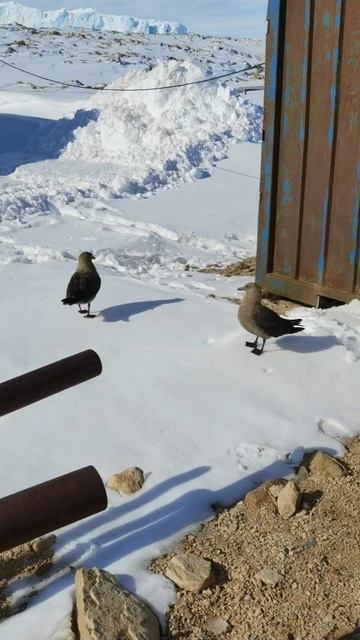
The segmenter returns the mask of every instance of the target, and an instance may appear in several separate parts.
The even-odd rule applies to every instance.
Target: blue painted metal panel
[[[265,103],[265,135],[263,147],[257,266],[257,282],[288,297],[296,295],[298,300],[313,303],[318,295],[344,300],[360,294],[360,117],[360,48],[359,43],[360,21],[360,0],[270,0],[268,4],[268,21]]]
[[[257,277],[262,282],[268,267],[271,233],[271,206],[274,184],[274,166],[273,161],[275,137],[276,107],[276,98],[278,90],[279,77],[278,73],[280,21],[282,4],[282,0],[269,0],[267,14],[268,25],[267,48],[266,54],[267,58],[266,65],[267,69],[265,85],[265,124],[266,136],[263,144],[262,157],[262,176],[260,210],[258,238],[258,248]]]

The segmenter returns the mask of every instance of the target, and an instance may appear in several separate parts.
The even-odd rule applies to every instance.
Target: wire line
[[[155,87],[133,88],[116,88],[102,87],[100,88],[92,86],[80,86],[76,84],[64,82],[57,80],[31,72],[6,61],[0,59],[0,63],[28,75],[66,87],[70,87],[78,89],[98,91],[128,92],[151,91],[170,89],[205,83],[238,74],[246,71],[264,66],[264,62],[249,66],[247,66],[241,69],[210,77],[178,84]]]

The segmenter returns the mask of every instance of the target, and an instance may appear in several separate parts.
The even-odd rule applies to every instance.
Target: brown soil
[[[29,596],[25,596],[23,600],[18,603],[16,607],[12,607],[6,593],[8,583],[30,576],[35,575],[39,576],[47,572],[52,565],[54,552],[53,547],[57,537],[52,533],[51,535],[23,544],[4,552],[0,552],[0,621],[17,613],[27,607],[29,598],[34,596],[36,592],[31,592]]]
[[[272,294],[268,294],[267,298],[263,299],[264,304],[276,312],[281,315],[286,315],[288,311],[293,309],[297,307],[300,309],[301,305],[292,301],[284,299],[279,298]],[[301,317],[301,310],[300,315]]]
[[[198,271],[202,273],[215,273],[226,277],[239,276],[251,276],[255,275],[256,257],[249,257],[235,263],[225,266],[217,264],[210,264],[204,267],[200,268],[188,264],[185,268],[187,270],[194,270]]]
[[[203,273],[215,273],[225,277],[246,276],[255,276],[256,262],[256,257],[249,257],[235,263],[225,266],[218,264],[210,264],[202,268],[199,268],[193,265],[188,264],[184,267],[186,271],[194,270]],[[282,315],[286,315],[289,310],[299,305],[291,301],[278,298],[277,296],[270,294],[264,300],[265,305]],[[223,296],[219,297],[214,294],[209,294],[208,297],[218,299],[226,300],[234,304],[240,305],[241,301],[241,297],[235,297]]]
[[[180,547],[182,552],[190,552],[213,561],[218,573],[217,587],[198,593],[177,591],[177,602],[170,610],[168,622],[170,640],[282,640],[360,640],[360,436],[350,441],[344,461],[350,474],[337,479],[316,475],[296,479],[303,495],[300,512],[286,521],[280,517],[270,496],[259,506],[251,506],[241,501],[231,508],[224,510],[201,528],[198,534],[186,536]],[[274,569],[284,577],[277,586],[264,586],[255,575],[264,567]],[[227,631],[216,635],[206,630],[209,618],[220,617],[228,623]],[[169,555],[153,562],[153,570],[164,574]]]

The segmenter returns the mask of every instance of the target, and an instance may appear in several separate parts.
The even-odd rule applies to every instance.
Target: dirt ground
[[[203,273],[213,273],[221,275],[225,277],[242,276],[255,276],[256,261],[256,257],[249,257],[235,263],[224,266],[217,264],[210,264],[203,268],[199,268],[189,264],[186,265],[185,270],[189,271],[194,270]],[[281,315],[286,315],[288,311],[300,305],[288,300],[281,299],[273,295],[269,295],[264,300],[265,305]],[[224,299],[240,306],[242,297],[240,293],[239,297],[222,296],[220,299]],[[208,297],[216,299],[219,298],[214,294],[209,294]]]
[[[6,594],[7,586],[12,582],[30,576],[40,576],[45,573],[52,565],[54,553],[53,547],[57,537],[53,534],[49,535],[32,541],[0,553],[0,620],[7,618],[26,608],[29,598],[25,596],[23,600],[20,599],[16,606],[11,606],[10,602]],[[34,590],[29,597],[33,597],[36,593]]]
[[[255,276],[256,257],[249,257],[235,263],[226,266],[222,266],[217,264],[211,264],[197,270],[202,273],[216,273],[222,275],[226,277],[239,276]],[[188,267],[195,270],[195,267]]]
[[[360,436],[347,442],[347,452],[344,460],[349,474],[336,479],[322,475],[301,475],[296,479],[302,498],[298,513],[286,520],[280,516],[270,495],[261,505],[250,505],[242,501],[231,508],[224,510],[201,528],[197,535],[187,535],[174,552],[154,562],[152,569],[163,574],[170,557],[179,551],[188,552],[213,561],[217,576],[217,586],[198,593],[177,590],[177,601],[170,611],[168,619],[168,640],[324,640],[360,640]],[[275,569],[283,578],[275,587],[263,584],[256,575],[264,568]],[[213,618],[220,619],[227,630],[218,633],[206,629]]]

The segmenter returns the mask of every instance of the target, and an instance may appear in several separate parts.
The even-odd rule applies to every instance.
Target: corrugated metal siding
[[[270,0],[268,6],[264,134],[258,237],[257,282],[267,290],[305,303],[316,304],[319,295],[344,302],[360,295],[360,273],[359,260],[360,226],[360,0]]]

